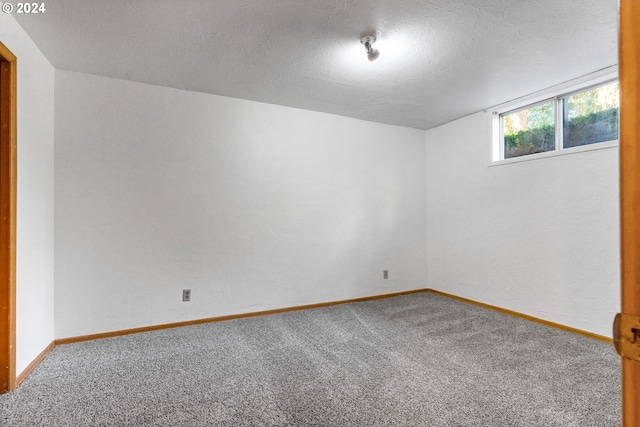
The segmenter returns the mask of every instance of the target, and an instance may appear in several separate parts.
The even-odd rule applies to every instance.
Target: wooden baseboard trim
[[[611,338],[528,315],[488,304],[450,294],[429,288],[418,289],[377,295],[343,300],[289,307],[284,308],[214,317],[135,328],[80,336],[57,339],[20,375],[23,380],[26,376],[25,372],[32,370],[55,345],[61,345],[106,338],[121,336],[138,333],[209,323],[274,314],[318,308],[350,303],[367,301],[411,294],[429,292],[481,307],[517,317],[548,326],[577,334],[608,343],[614,343]]]
[[[53,340],[16,378],[16,389],[42,361],[47,355],[55,347],[55,343]]]
[[[93,340],[159,330],[187,326],[230,320],[253,317],[318,308],[350,303],[368,301],[418,293],[428,292],[430,289],[417,289],[411,290],[350,299],[282,308],[255,312],[244,313],[207,318],[164,324],[135,328],[94,334],[58,339],[55,340],[55,345],[61,345]]]
[[[432,289],[428,289],[428,291],[439,295],[467,303],[481,307],[517,317],[558,329],[570,332],[608,343],[613,345],[613,339],[608,337],[582,330],[557,323],[538,318],[528,315],[491,305],[450,294]]]

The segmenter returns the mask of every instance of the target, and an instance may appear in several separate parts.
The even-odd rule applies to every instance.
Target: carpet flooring
[[[165,330],[57,346],[15,392],[0,396],[0,426],[531,426],[620,426],[620,385],[619,360],[612,345],[429,293],[420,293],[392,298]]]

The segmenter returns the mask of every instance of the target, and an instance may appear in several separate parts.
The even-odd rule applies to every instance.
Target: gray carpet
[[[0,396],[0,425],[5,426],[328,426],[620,426],[620,379],[618,358],[611,345],[429,293],[422,293],[379,300],[152,332],[56,347],[15,392]]]

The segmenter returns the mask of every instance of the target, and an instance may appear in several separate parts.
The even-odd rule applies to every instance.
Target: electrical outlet
[[[389,275],[388,272],[389,274],[389,270],[383,270],[383,279],[388,279]]]
[[[191,290],[189,289],[184,289],[182,295],[182,301],[185,302],[189,302],[191,298]]]

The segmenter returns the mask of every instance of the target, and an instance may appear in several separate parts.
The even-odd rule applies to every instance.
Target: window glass
[[[609,84],[571,95],[563,98],[563,147],[566,148],[614,140],[618,140],[618,121],[619,87],[618,81]]]
[[[504,140],[504,159],[542,152],[555,150],[555,104],[552,100],[551,101],[508,114],[502,116],[502,121]]]

